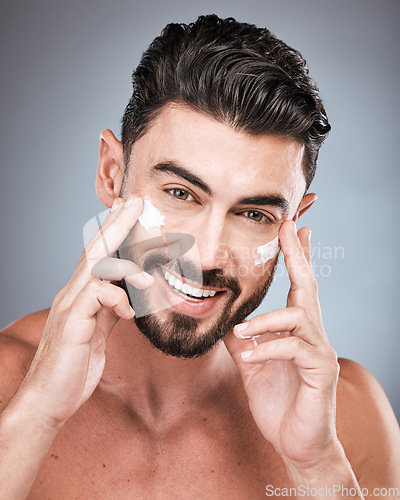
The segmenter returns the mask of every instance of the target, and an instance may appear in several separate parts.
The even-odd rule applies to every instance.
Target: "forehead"
[[[183,166],[207,182],[215,192],[222,191],[233,196],[246,194],[253,195],[259,192],[275,192],[281,194],[291,203],[298,204],[303,196],[305,188],[305,181],[302,167],[304,147],[293,139],[268,134],[256,136],[237,131],[228,125],[185,106],[171,104],[165,107],[151,125],[143,137],[138,140],[132,148],[131,171],[135,179],[135,183],[140,182],[150,174],[152,166],[162,163],[173,161]]]

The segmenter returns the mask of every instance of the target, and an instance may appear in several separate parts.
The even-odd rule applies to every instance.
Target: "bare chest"
[[[264,439],[252,421],[243,421],[221,425],[200,417],[197,421],[173,430],[156,439],[146,431],[134,427],[97,425],[93,422],[82,420],[76,425],[66,426],[55,441],[42,467],[29,497],[30,500],[63,499],[114,499],[124,498],[165,500],[170,498],[181,499],[195,498],[210,499],[250,499],[265,498],[267,486],[281,487],[290,486],[282,462],[273,449]]]

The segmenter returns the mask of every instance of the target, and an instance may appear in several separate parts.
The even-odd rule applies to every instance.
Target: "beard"
[[[242,291],[238,278],[227,276],[222,269],[218,269],[203,271],[192,261],[179,254],[182,248],[186,251],[193,243],[189,235],[179,234],[170,235],[172,240],[179,236],[180,245],[174,246],[180,250],[173,253],[174,247],[168,243],[168,252],[160,251],[166,241],[157,237],[142,243],[143,249],[139,244],[122,246],[117,253],[117,257],[127,259],[137,263],[141,268],[150,273],[160,267],[173,269],[176,273],[210,288],[225,288],[229,297],[223,311],[211,326],[204,331],[201,331],[201,320],[167,309],[168,318],[163,320],[155,310],[150,296],[151,290],[139,290],[134,287],[124,280],[118,283],[127,293],[129,300],[135,311],[135,319],[136,325],[140,332],[149,340],[153,347],[170,356],[189,359],[200,357],[208,353],[237,324],[242,322],[259,306],[266,294],[273,280],[277,265],[278,257],[276,257],[273,268],[266,282],[254,291],[250,297],[234,311],[235,304]],[[159,250],[148,251],[149,246]]]
[[[216,346],[235,325],[244,321],[248,315],[258,307],[264,298],[273,280],[278,259],[276,259],[273,269],[266,283],[254,291],[250,298],[246,301],[233,313],[233,307],[242,289],[235,278],[229,278],[220,270],[203,271],[203,285],[218,288],[230,288],[232,293],[222,313],[207,330],[200,332],[199,319],[173,311],[169,311],[167,320],[160,319],[157,313],[148,314],[134,319],[139,330],[150,342],[155,348],[168,355],[180,358],[192,359],[203,356]]]

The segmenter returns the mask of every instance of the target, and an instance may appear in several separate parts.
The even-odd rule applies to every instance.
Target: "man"
[[[74,498],[227,498],[248,499],[285,496],[319,498],[358,498],[387,489],[387,498],[395,498],[400,484],[399,427],[383,391],[368,372],[352,361],[339,361],[324,332],[315,281],[310,264],[310,229],[296,231],[295,223],[317,198],[307,191],[314,175],[319,148],[330,129],[324,108],[300,54],[263,29],[206,15],[190,26],[172,24],[149,46],[133,76],[134,91],[123,118],[122,143],[108,130],[102,131],[96,187],[100,200],[112,210],[88,245],[70,281],[57,295],[51,308],[18,320],[3,330],[1,354],[0,484],[1,498],[19,499]],[[291,282],[286,308],[245,321],[247,315],[257,307],[269,288],[277,261],[278,240]],[[152,235],[136,221],[144,214],[145,201],[161,216],[154,238],[164,243],[164,252],[147,247],[136,260],[115,253],[128,241],[133,256],[142,242],[151,242]],[[171,255],[175,237],[192,239],[188,249]]]

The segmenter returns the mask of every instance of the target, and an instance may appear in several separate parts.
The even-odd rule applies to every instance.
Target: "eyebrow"
[[[153,166],[151,170],[155,173],[162,172],[160,173],[166,172],[182,178],[201,189],[204,192],[210,196],[213,196],[213,190],[205,182],[182,166],[174,162],[170,161],[169,162],[159,163]],[[249,197],[243,197],[236,200],[237,204],[242,205],[271,206],[279,208],[284,216],[287,214],[289,209],[289,203],[283,196],[274,194],[269,194],[267,195],[260,195]]]
[[[249,197],[245,197],[237,199],[236,203],[240,205],[250,205],[267,206],[271,206],[276,207],[280,209],[283,215],[287,215],[289,208],[289,203],[283,196],[279,195],[258,195],[260,196]]]
[[[183,167],[173,162],[169,162],[165,163],[159,163],[151,168],[155,172],[166,172],[171,173],[178,177],[180,177],[184,179],[200,189],[207,194],[211,196],[213,195],[213,191],[206,183]]]

